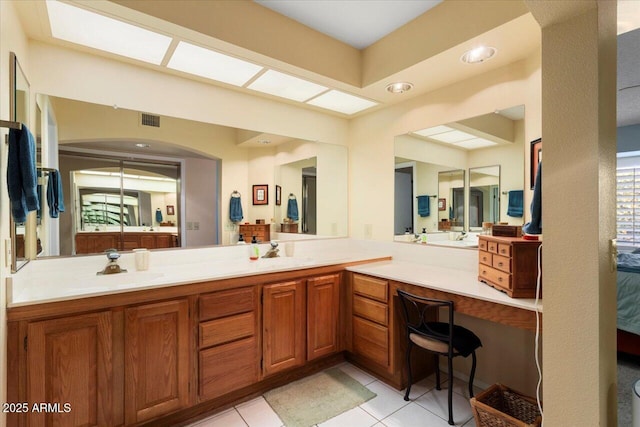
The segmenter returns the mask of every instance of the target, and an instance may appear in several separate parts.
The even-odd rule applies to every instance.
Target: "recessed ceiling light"
[[[257,141],[261,144],[262,144],[266,145],[271,143],[271,141],[269,140],[264,139]]]
[[[386,90],[391,93],[403,93],[408,91],[412,89],[413,88],[413,84],[408,82],[395,82],[397,83],[392,83],[386,86]]]
[[[136,143],[135,146],[141,148],[149,148],[150,146],[150,144],[146,143]]]
[[[265,93],[301,102],[311,98],[327,90],[327,87],[276,71],[272,70],[268,70],[250,84],[248,88]]]
[[[172,40],[170,37],[141,28],[127,23],[58,1],[47,0],[46,4],[53,37],[70,42],[131,58],[158,65],[160,64]]]
[[[307,102],[309,104],[347,114],[353,114],[377,105],[378,103],[368,100],[336,90],[331,90]]]
[[[181,41],[176,48],[167,66],[169,68],[237,86],[242,86],[258,73],[263,67],[246,61]]]
[[[480,63],[485,61],[491,58],[496,54],[497,50],[494,47],[480,46],[464,53],[461,58],[461,61],[467,63]]]
[[[429,136],[429,138],[434,139],[441,142],[450,143],[455,143],[475,138],[475,136],[471,134],[457,130],[451,130],[451,131],[434,135]]]

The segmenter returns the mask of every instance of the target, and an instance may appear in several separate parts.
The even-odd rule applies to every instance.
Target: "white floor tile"
[[[247,425],[242,418],[238,412],[233,408],[225,411],[208,418],[202,420],[189,426],[190,427],[247,427]]]
[[[390,427],[425,426],[432,427],[449,427],[448,422],[415,403],[410,403],[410,404],[402,408],[398,411],[383,419],[382,422],[385,426]]]
[[[360,408],[356,407],[318,425],[318,427],[342,427],[346,426],[353,427],[370,427],[379,422],[378,420]]]
[[[473,418],[465,424],[464,423],[464,427],[476,427],[475,418]]]
[[[340,370],[347,374],[363,385],[367,385],[377,380],[373,377],[351,364],[347,363],[339,366]]]
[[[439,391],[434,389],[414,401],[416,403],[437,415],[446,420],[448,419],[448,390],[444,388]],[[470,404],[468,399],[456,393],[453,393],[453,413],[454,423],[457,425],[462,425],[468,421],[473,416]]]
[[[249,427],[279,427],[283,425],[283,423],[279,418],[263,397],[260,397],[241,404],[235,407]]]
[[[381,420],[409,403],[403,400],[403,396],[400,392],[378,381],[376,381],[366,386],[367,388],[376,394],[376,397],[360,405],[360,407],[377,419]]]
[[[468,388],[468,382],[454,377],[453,382],[454,385],[453,388],[454,393],[457,393],[463,396],[463,397],[470,398]],[[474,385],[474,395],[477,395],[482,389]]]
[[[429,391],[435,388],[436,380],[434,375],[423,379],[416,383],[411,386],[411,391],[409,397],[412,400],[416,399]],[[406,389],[405,389],[400,392],[404,396]]]

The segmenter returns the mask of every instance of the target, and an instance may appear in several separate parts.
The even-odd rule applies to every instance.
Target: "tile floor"
[[[361,405],[318,425],[317,427],[409,427],[417,426],[432,427],[448,427],[447,388],[446,375],[440,376],[444,382],[442,390],[435,390],[435,376],[427,378],[413,385],[410,396],[411,402],[404,401],[404,391],[399,391],[387,385],[348,363],[342,363],[339,368],[378,395]],[[283,427],[282,422],[262,396],[192,424],[188,427]],[[468,397],[467,384],[454,379],[453,409],[456,426],[475,427],[474,421]]]

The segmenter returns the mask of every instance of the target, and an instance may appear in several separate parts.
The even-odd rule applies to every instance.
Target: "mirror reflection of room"
[[[427,241],[435,244],[443,240],[464,238],[466,246],[472,246],[466,233],[479,233],[494,223],[506,223],[512,225],[522,225],[524,208],[522,194],[524,187],[524,106],[516,106],[437,126],[430,126],[395,137],[395,192],[394,241],[420,241],[419,236],[423,231],[432,235]],[[420,202],[423,206],[428,195],[428,210],[421,209]]]

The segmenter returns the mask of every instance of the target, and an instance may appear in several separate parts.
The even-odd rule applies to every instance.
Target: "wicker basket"
[[[536,400],[530,397],[525,396],[501,384],[494,384],[470,400],[474,415],[476,427],[537,427],[541,426],[541,415]]]

